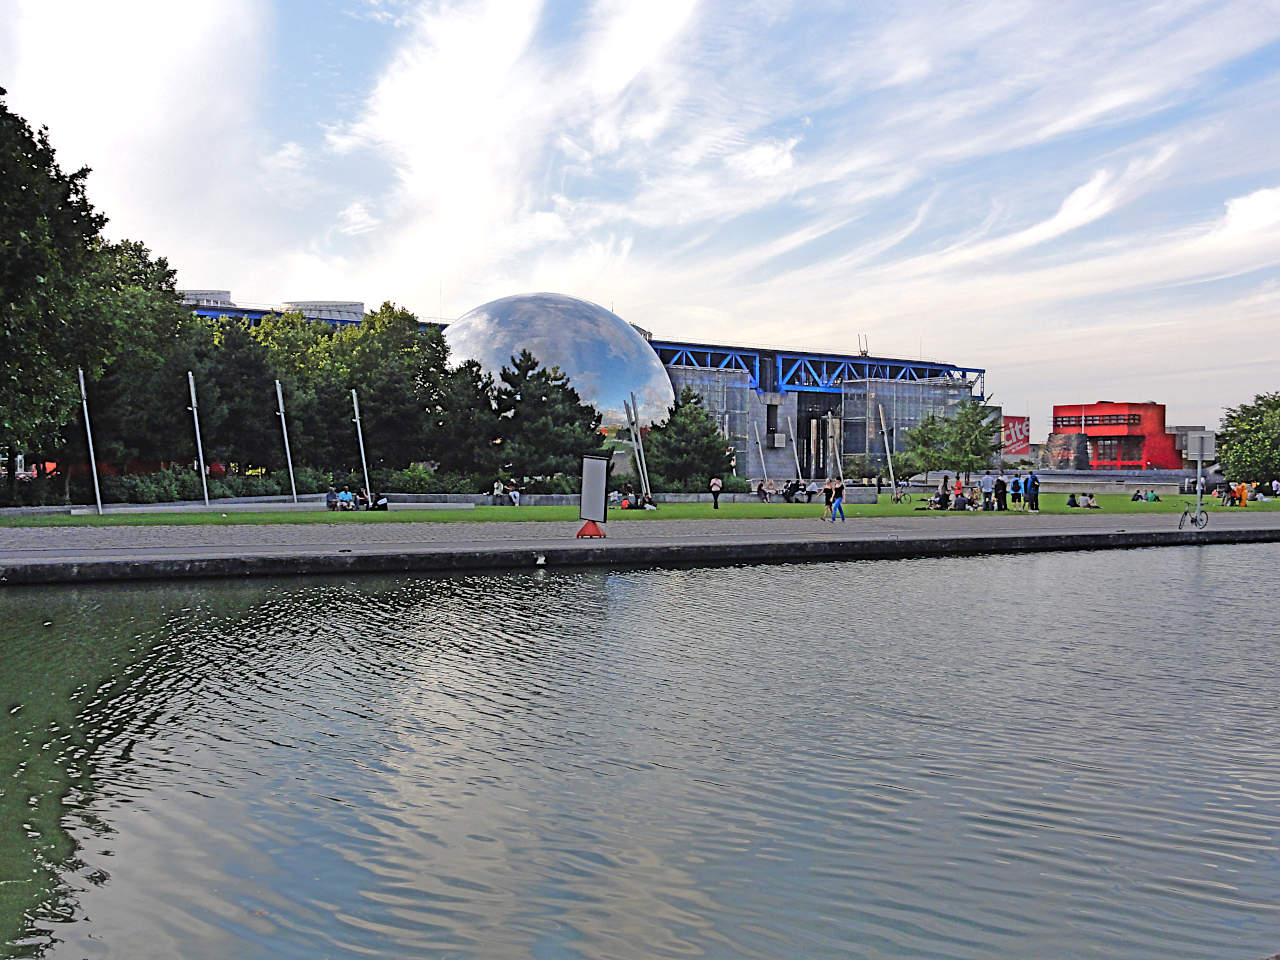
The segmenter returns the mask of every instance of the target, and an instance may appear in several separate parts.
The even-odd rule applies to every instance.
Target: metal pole
[[[827,417],[828,421],[828,439],[834,460],[838,469],[836,474],[843,484],[844,481],[841,444],[837,439],[837,433],[835,429],[836,418],[832,412],[828,411]],[[843,425],[843,417],[839,422]]]
[[[360,416],[357,394],[354,388],[351,391],[354,414],[354,421],[356,425],[358,441],[360,450],[363,474],[365,481],[365,492],[371,499],[373,492],[370,488]]]
[[[652,492],[647,469],[647,458],[644,451],[643,441],[638,418],[638,406],[634,393],[631,391],[631,413],[634,424],[634,434],[642,468],[644,492],[651,496]]]
[[[90,464],[95,494],[95,500],[98,516],[103,513],[95,455],[90,424],[84,375],[82,368],[78,368],[79,383],[82,400],[82,406],[85,424]]]
[[[795,462],[797,474],[797,480],[802,479],[801,472],[801,468],[798,456],[798,450],[796,446],[795,434],[790,416],[787,419],[788,427],[788,431],[793,451],[793,457]]]
[[[885,444],[888,466],[890,474],[891,490],[896,496],[897,491],[891,453],[889,449],[887,434],[884,417],[882,404],[877,404],[882,433],[882,437]]]
[[[624,398],[623,402],[628,432],[627,444],[632,447],[633,459],[637,479],[641,487],[641,493],[645,493],[645,483],[639,449],[636,439],[637,435],[637,430],[629,402]]]
[[[290,447],[281,386],[280,381],[276,378],[275,385],[278,401],[278,415],[280,419],[291,485],[293,503],[296,505],[298,501],[292,463]]]
[[[203,493],[204,505],[208,507],[209,503],[207,482],[201,435],[198,416],[198,407],[193,373],[189,370],[188,374],[191,405],[197,445],[199,467]]]
[[[1198,454],[1197,459],[1197,508],[1196,515],[1197,519],[1202,509],[1203,483],[1202,471],[1203,465],[1203,459]]]
[[[761,458],[763,479],[767,488],[769,480],[765,463],[765,459],[763,455],[763,448],[760,439],[758,424],[753,422],[752,426],[755,434],[758,451]]]

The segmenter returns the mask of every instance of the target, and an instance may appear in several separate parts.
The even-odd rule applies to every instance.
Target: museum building
[[[891,451],[905,448],[906,433],[930,413],[946,418],[965,398],[984,399],[984,370],[945,362],[877,357],[861,351],[845,354],[672,340],[659,337],[595,304],[563,295],[539,293],[503,298],[481,306],[444,327],[453,360],[474,359],[494,375],[511,356],[526,348],[543,364],[560,366],[583,397],[601,410],[606,425],[620,425],[623,399],[634,392],[642,423],[660,422],[683,387],[693,388],[735,449],[738,475],[756,477],[824,477],[835,473],[838,457],[864,454],[871,462],[884,462],[886,437]],[[296,301],[275,307],[237,305],[226,290],[185,290],[182,295],[199,316],[242,316],[254,321],[272,313],[296,311],[311,319],[337,324],[359,323],[364,314],[363,303],[340,301]]]

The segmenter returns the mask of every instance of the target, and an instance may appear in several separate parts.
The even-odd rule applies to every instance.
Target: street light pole
[[[78,374],[86,432],[89,458],[95,494],[95,501],[98,516],[103,513],[96,462],[89,416],[84,375],[82,368],[78,368]]]
[[[199,469],[202,486],[204,505],[209,506],[208,490],[198,414],[198,407],[193,373],[188,371],[189,386],[191,403],[190,408],[192,412],[197,446]]]
[[[360,451],[363,474],[365,481],[365,492],[372,499],[373,492],[370,488],[360,414],[356,390],[352,388],[351,392],[357,435]]]
[[[293,504],[298,504],[288,432],[284,407],[281,383],[276,378],[275,385],[278,401],[278,415],[280,419],[291,485]]]

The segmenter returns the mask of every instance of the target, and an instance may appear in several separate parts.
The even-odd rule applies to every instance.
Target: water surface
[[[1280,762],[1277,758],[1280,609],[1267,580],[1280,563],[1280,546],[1262,545],[839,564],[328,581],[310,580],[6,591],[0,595],[1,932],[18,956],[77,957],[1151,957],[1260,958],[1280,949]]]

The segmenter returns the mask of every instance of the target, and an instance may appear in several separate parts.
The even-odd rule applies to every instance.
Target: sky
[[[896,2],[617,0],[592,2],[350,0],[0,0],[0,82],[11,108],[49,131],[64,168],[90,166],[89,197],[109,217],[108,236],[141,240],[177,268],[179,287],[228,289],[243,304],[325,299],[398,302],[424,318],[454,318],[493,298],[546,290],[593,300],[662,338],[854,353],[863,334],[875,356],[922,357],[987,369],[987,393],[1010,414],[1031,414],[1033,440],[1044,439],[1053,403],[1154,400],[1168,404],[1170,422],[1217,424],[1222,410],[1280,384],[1280,0],[1242,2]]]

